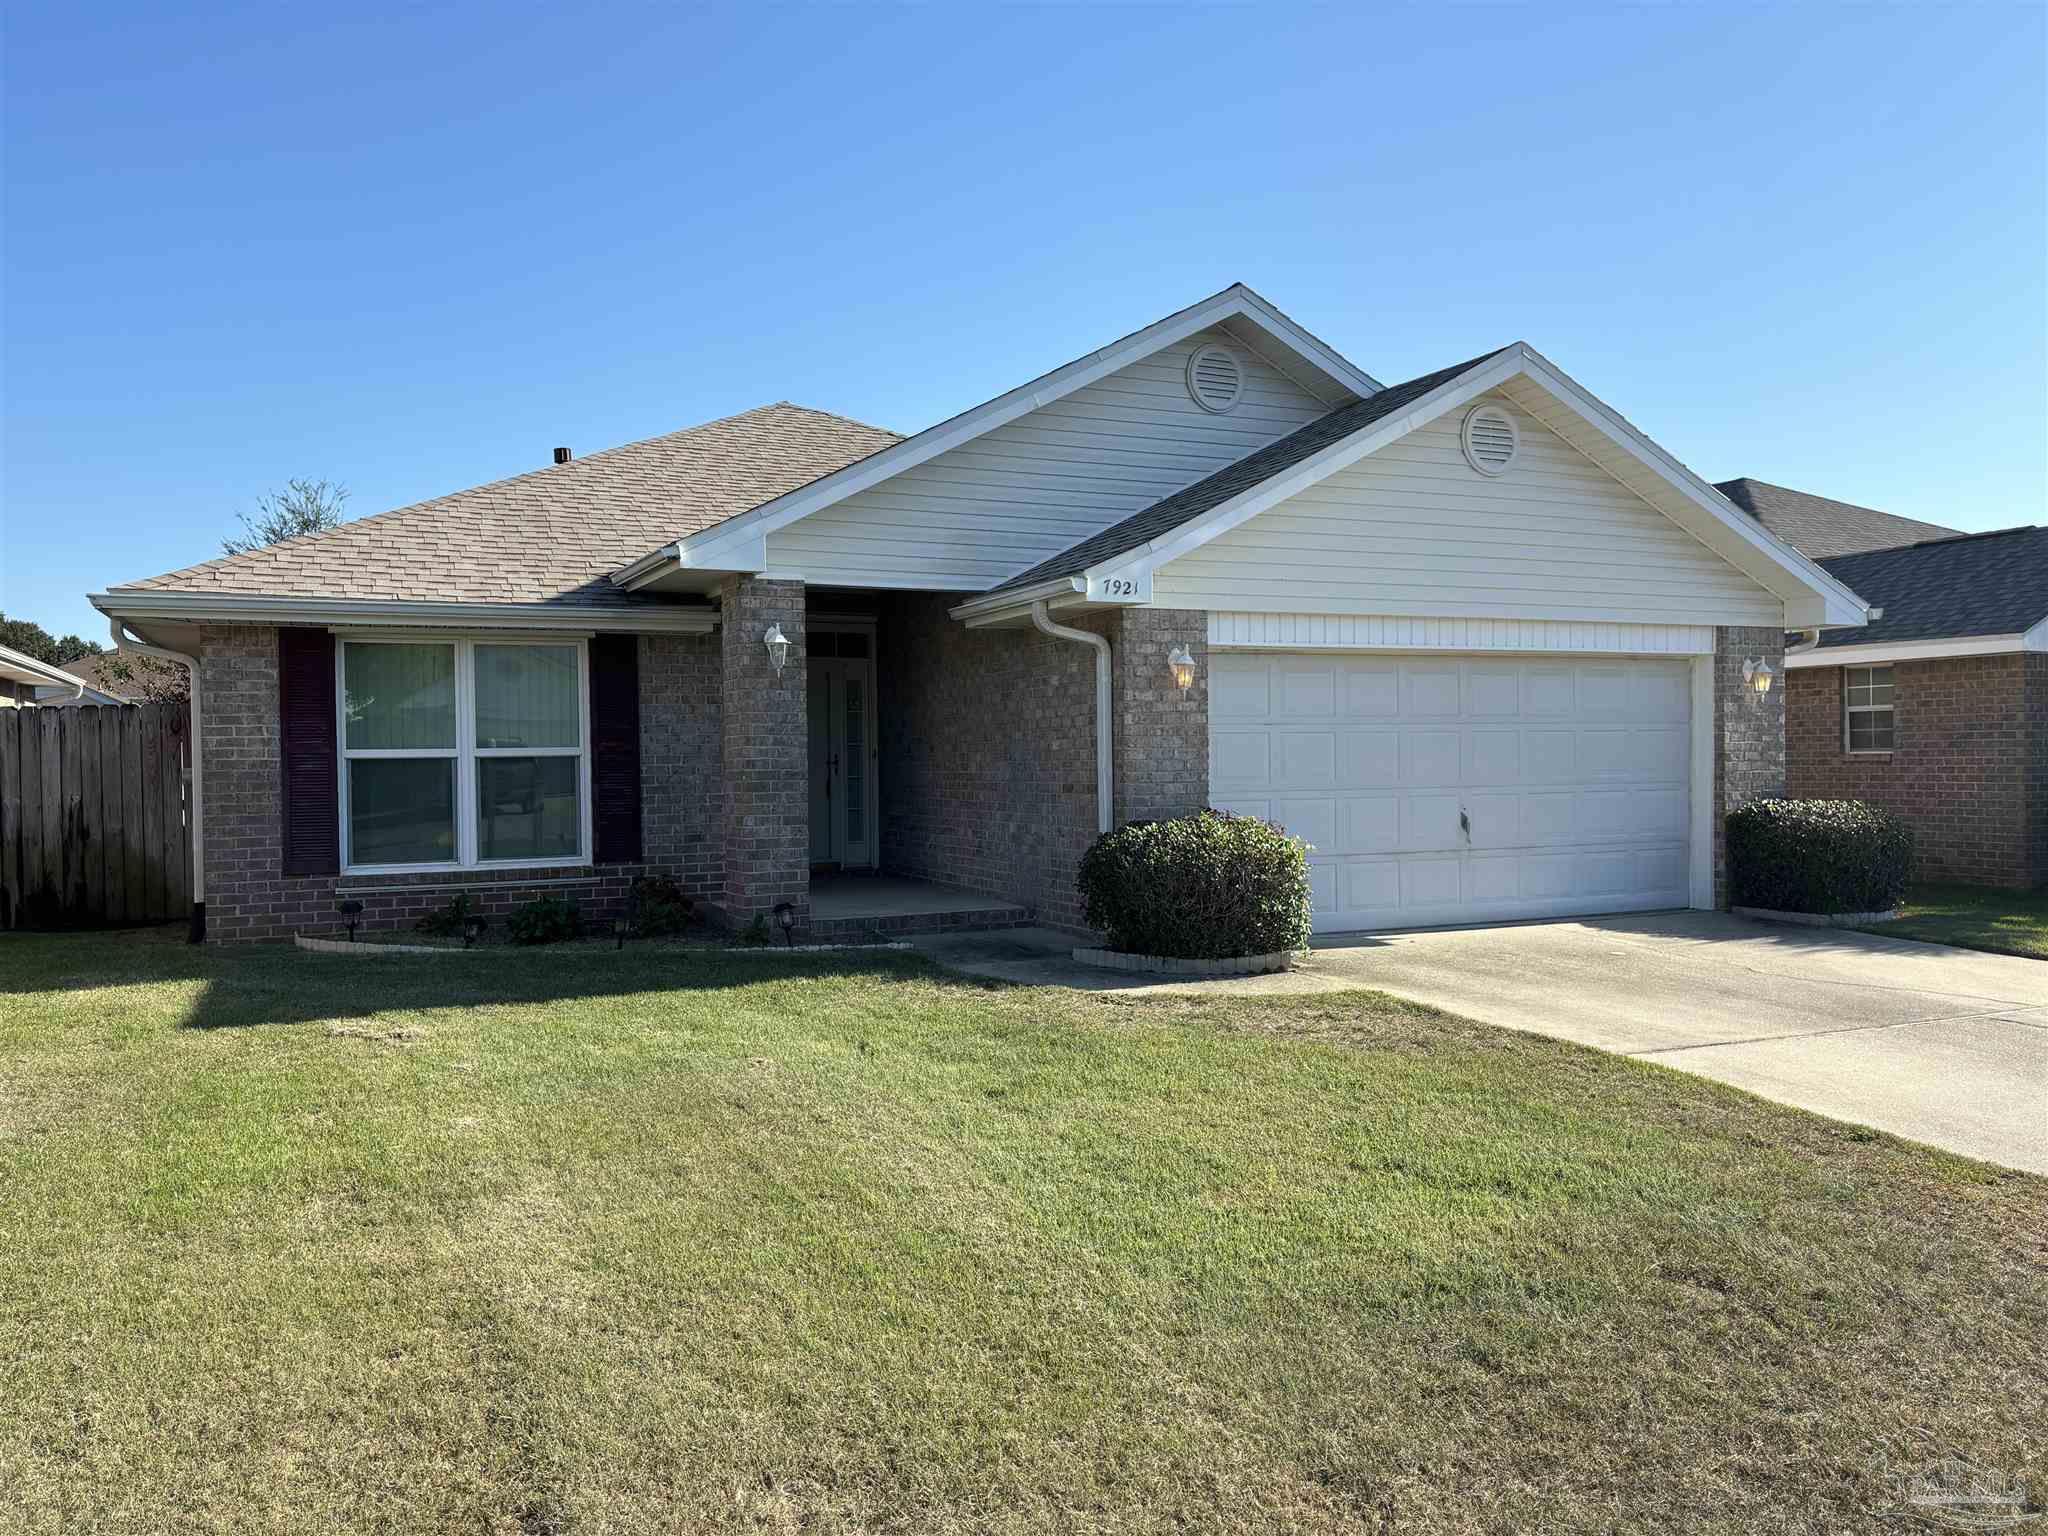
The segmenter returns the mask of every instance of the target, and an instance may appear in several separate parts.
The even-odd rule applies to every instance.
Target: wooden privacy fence
[[[189,726],[185,703],[0,709],[0,928],[91,926],[156,922],[186,916],[190,903],[190,861],[185,789]]]

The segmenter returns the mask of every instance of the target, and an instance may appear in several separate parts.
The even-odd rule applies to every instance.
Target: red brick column
[[[797,906],[799,927],[808,925],[809,841],[808,735],[803,583],[730,576],[721,586],[722,825],[724,862],[721,905],[727,920],[738,927],[785,901]],[[776,624],[791,643],[787,665],[778,677],[763,638]]]

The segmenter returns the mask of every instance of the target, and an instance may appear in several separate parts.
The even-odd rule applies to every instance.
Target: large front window
[[[584,696],[584,650],[580,642],[416,641],[346,640],[341,646],[342,830],[346,865],[351,869],[580,862],[587,858],[588,782]]]

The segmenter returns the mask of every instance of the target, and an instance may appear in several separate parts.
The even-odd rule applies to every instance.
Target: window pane
[[[581,745],[577,650],[574,646],[485,644],[475,647],[476,737],[479,748],[536,747],[575,747]]]
[[[345,647],[345,698],[346,746],[352,750],[451,749],[455,746],[454,695],[454,648],[448,645],[348,643]]]
[[[349,863],[359,865],[453,862],[455,858],[454,817],[454,760],[450,758],[350,759],[349,763]]]
[[[1852,751],[1888,751],[1894,749],[1893,713],[1888,710],[1855,713],[1849,719],[1849,746]]]
[[[576,858],[580,852],[579,757],[492,757],[477,759],[479,835],[477,857],[482,860]]]

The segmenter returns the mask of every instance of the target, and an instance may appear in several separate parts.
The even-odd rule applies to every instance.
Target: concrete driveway
[[[1851,933],[1751,922],[1722,914],[1690,912],[1321,940],[1301,968],[1276,976],[1187,983],[1092,970],[1070,962],[1073,939],[1041,928],[929,937],[916,946],[958,970],[1010,981],[1141,993],[1182,991],[1290,994],[1362,987],[1379,989],[1487,1022],[1553,1036],[1712,1077],[1769,1098],[2004,1165],[2048,1174],[2048,963]]]
[[[1752,922],[1722,914],[1693,912],[1320,941],[1307,968],[1320,979],[1387,991],[1480,1020],[1570,1040],[1711,1077],[1772,1099],[2005,1165],[2048,1174],[2048,963],[1865,935]]]

